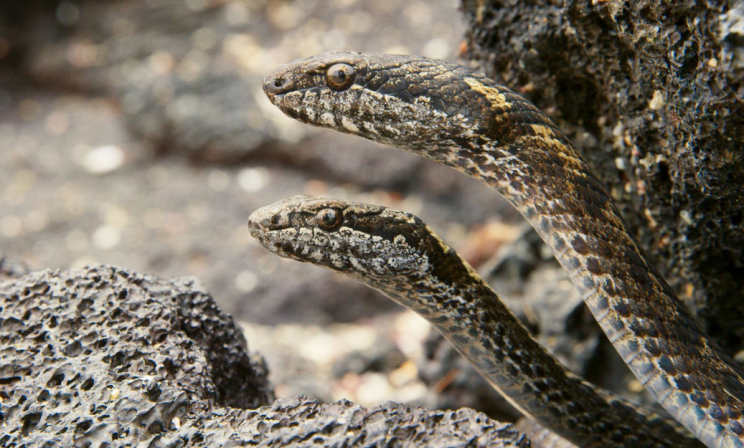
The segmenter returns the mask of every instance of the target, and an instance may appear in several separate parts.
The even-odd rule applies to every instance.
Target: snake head
[[[306,196],[296,196],[258,209],[249,217],[248,224],[251,235],[266,249],[282,257],[307,262],[349,275],[370,284],[376,279],[423,274],[428,266],[427,252],[432,242],[425,224],[411,214],[395,211],[379,206]]]
[[[270,101],[289,116],[307,124],[334,129],[411,150],[422,145],[451,141],[459,143],[487,133],[494,109],[481,88],[486,79],[461,66],[418,56],[375,54],[365,54],[347,51],[331,51],[308,58],[296,60],[278,68],[265,78],[263,88]]]

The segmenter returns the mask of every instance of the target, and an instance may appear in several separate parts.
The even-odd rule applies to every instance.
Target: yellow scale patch
[[[584,168],[584,164],[580,157],[572,147],[557,139],[554,130],[547,126],[536,124],[529,124],[538,138],[556,151],[557,155],[565,160],[567,165],[573,168],[576,173],[585,177]],[[481,94],[490,102],[492,107],[508,108],[513,105],[500,90],[494,87],[485,85],[480,81],[471,77],[467,77],[462,80],[469,85],[472,90]]]
[[[505,95],[496,88],[484,85],[475,78],[467,77],[462,80],[469,85],[471,89],[485,96],[491,103],[493,107],[502,107],[511,106],[511,103],[507,100]]]

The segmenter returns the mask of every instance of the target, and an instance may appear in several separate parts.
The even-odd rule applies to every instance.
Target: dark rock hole
[[[77,357],[82,351],[83,347],[80,341],[73,341],[65,347],[63,351],[66,356],[71,357]]]
[[[92,378],[89,378],[81,385],[81,389],[85,391],[87,391],[91,389],[94,386],[95,382]]]
[[[730,217],[730,221],[733,227],[738,227],[742,224],[743,216],[742,214],[735,214]]]
[[[157,401],[160,396],[162,392],[162,391],[157,385],[153,385],[148,389],[146,394],[148,398],[151,402],[157,402]]]
[[[156,334],[154,338],[154,343],[157,344],[161,344],[165,342],[168,336],[168,332],[164,330],[157,333]]]
[[[81,435],[85,433],[92,425],[93,422],[90,420],[86,420],[77,424],[74,431],[76,435]]]
[[[112,368],[115,368],[122,365],[125,361],[127,357],[126,358],[126,354],[122,351],[118,351],[111,359],[111,364],[110,364]]]
[[[50,393],[48,389],[45,389],[41,391],[37,397],[37,402],[43,402],[48,400],[50,396]]]
[[[11,377],[8,377],[0,378],[0,385],[7,385],[21,380],[21,377],[15,376]]]
[[[164,426],[161,421],[157,421],[152,423],[147,427],[147,431],[151,434],[158,434],[164,431]]]
[[[150,319],[146,317],[138,320],[135,325],[139,327],[145,327],[150,325]]]
[[[670,174],[670,169],[668,164],[664,162],[658,162],[657,175],[660,182],[666,185],[672,185],[672,178]]]
[[[48,387],[56,387],[60,385],[65,378],[64,374],[60,372],[56,372],[50,379],[47,384]]]
[[[22,418],[23,424],[21,431],[22,436],[29,436],[30,432],[34,430],[40,421],[43,413],[30,413]]]

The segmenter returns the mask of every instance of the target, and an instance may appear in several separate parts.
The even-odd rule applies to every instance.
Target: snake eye
[[[341,224],[343,220],[342,212],[336,209],[330,208],[319,210],[315,216],[316,222],[321,229],[328,231],[332,231],[337,229]]]
[[[326,76],[328,85],[334,90],[341,91],[348,89],[353,83],[355,76],[354,68],[350,65],[342,63],[331,65],[331,67],[327,70]]]

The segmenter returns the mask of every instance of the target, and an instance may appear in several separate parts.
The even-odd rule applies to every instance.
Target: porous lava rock
[[[640,0],[631,2],[580,0],[555,1],[463,0],[460,5],[469,23],[468,54],[479,62],[489,75],[528,97],[551,116],[584,154],[621,207],[638,238],[690,308],[707,324],[707,330],[733,353],[742,349],[744,337],[744,200],[744,112],[744,1],[684,1]]]
[[[325,405],[302,397],[270,403],[273,398],[266,381],[266,369],[260,356],[249,354],[241,331],[231,317],[221,312],[209,295],[191,278],[167,280],[106,266],[64,271],[43,271],[0,282],[0,446],[12,448],[49,447],[149,447],[280,446],[479,446],[528,447],[528,440],[509,424],[496,423],[474,410],[431,411],[390,404],[371,411],[346,401]]]

